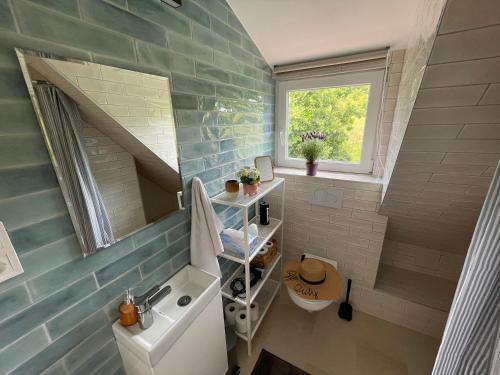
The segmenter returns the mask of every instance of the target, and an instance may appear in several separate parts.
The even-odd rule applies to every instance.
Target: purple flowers
[[[323,141],[326,139],[326,135],[325,135],[318,131],[309,131],[305,133],[303,133],[301,134],[301,138],[302,142],[311,141],[316,140]]]

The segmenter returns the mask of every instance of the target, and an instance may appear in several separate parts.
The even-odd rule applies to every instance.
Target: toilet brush
[[[346,298],[345,302],[342,302],[339,307],[338,316],[342,319],[349,321],[353,320],[352,319],[352,307],[349,303],[349,298],[352,280],[348,278],[348,284]]]

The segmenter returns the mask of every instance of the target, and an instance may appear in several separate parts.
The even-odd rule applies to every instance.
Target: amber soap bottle
[[[119,305],[119,319],[121,324],[126,327],[133,325],[137,323],[137,318],[134,305],[134,300],[129,288],[127,289],[125,295],[124,301]]]

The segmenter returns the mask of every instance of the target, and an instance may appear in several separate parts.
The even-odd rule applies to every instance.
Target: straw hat
[[[283,278],[288,287],[292,289],[299,297],[309,300],[335,300],[340,296],[343,286],[343,282],[341,278],[334,267],[330,264],[317,259],[308,258],[290,260],[284,268],[283,274]]]

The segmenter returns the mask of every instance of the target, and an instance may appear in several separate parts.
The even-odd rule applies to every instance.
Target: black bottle
[[[261,201],[259,206],[260,224],[263,225],[268,225],[270,221],[269,212],[269,204],[265,201]]]

